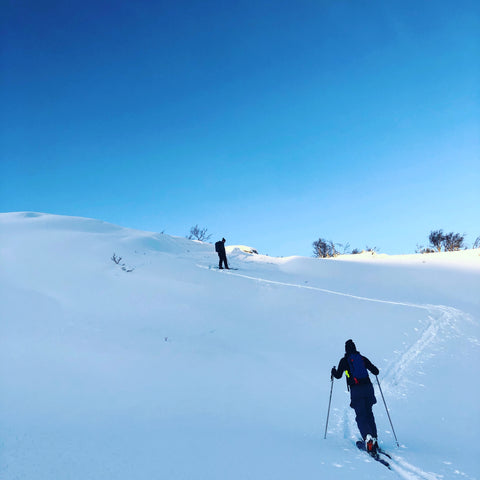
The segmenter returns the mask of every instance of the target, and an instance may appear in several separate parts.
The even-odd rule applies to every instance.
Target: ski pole
[[[377,375],[376,377],[378,386],[380,390],[381,395],[386,409],[387,415],[389,419],[396,442],[398,448],[399,447],[399,443],[393,426],[392,422],[387,405],[386,404],[385,400],[380,384],[378,377]]]
[[[331,404],[332,393],[333,389],[333,384],[334,380],[332,375],[331,378],[331,385],[329,401],[327,416],[325,431],[324,439],[326,439],[328,425],[330,408]]]

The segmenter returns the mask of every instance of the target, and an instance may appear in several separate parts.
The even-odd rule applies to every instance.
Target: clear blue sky
[[[95,218],[133,228],[185,236],[195,223],[213,233],[212,241],[225,236],[229,244],[248,244],[269,255],[312,255],[312,242],[320,237],[357,247],[374,246],[384,253],[413,253],[418,242],[426,244],[432,228],[465,233],[470,246],[480,233],[480,3],[475,0],[340,0],[88,1],[6,0],[0,5],[2,30],[0,211],[35,211]]]

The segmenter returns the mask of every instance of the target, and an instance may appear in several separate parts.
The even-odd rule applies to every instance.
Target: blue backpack
[[[352,385],[356,385],[368,383],[369,378],[367,369],[366,369],[364,361],[360,353],[354,353],[347,356],[348,365],[348,369],[347,376],[349,378]]]

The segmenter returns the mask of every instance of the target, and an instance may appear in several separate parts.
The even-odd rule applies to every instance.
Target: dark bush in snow
[[[320,238],[313,242],[314,253],[314,257],[324,258],[328,258],[336,256],[339,252],[337,251],[333,242],[324,239]]]
[[[190,240],[208,241],[211,237],[213,235],[209,234],[207,235],[208,228],[200,228],[196,225],[190,229],[190,233],[186,238]]]

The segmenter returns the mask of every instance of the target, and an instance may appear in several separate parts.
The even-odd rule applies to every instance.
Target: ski
[[[367,452],[364,441],[357,441],[356,444],[359,449],[370,455],[370,457],[387,467],[387,468],[391,470],[391,466],[390,465],[387,461],[380,457],[381,456],[377,453],[374,454]]]
[[[391,455],[382,449],[383,448],[378,447],[377,449],[378,453],[382,454],[389,458],[390,459],[392,459]]]

